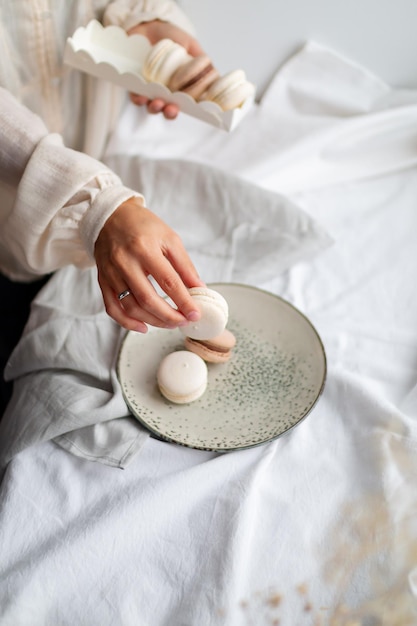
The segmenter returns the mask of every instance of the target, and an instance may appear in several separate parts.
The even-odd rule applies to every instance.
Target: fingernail
[[[196,311],[192,311],[186,316],[188,321],[198,321],[200,317],[200,312],[195,310]]]

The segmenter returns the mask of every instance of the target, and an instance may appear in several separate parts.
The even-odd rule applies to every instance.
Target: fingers
[[[107,221],[98,237],[95,248],[95,254],[98,271],[98,278],[107,312],[118,323],[129,330],[145,331],[148,324],[163,328],[174,328],[199,319],[200,314],[188,291],[189,287],[203,285],[177,234],[135,198],[124,202]],[[157,293],[148,276],[152,276],[164,293],[172,299],[173,306]],[[117,296],[127,290],[131,293],[121,300]]]
[[[176,104],[172,103],[168,103],[161,98],[157,98],[149,101],[147,105],[148,112],[152,114],[157,114],[162,112],[167,119],[175,119],[179,112],[179,108]]]
[[[169,120],[173,120],[174,119],[178,116],[179,112],[179,106],[173,103],[169,103],[164,106],[163,111],[164,117]]]
[[[153,45],[163,38],[171,39],[185,48],[190,55],[197,56],[205,53],[197,40],[187,32],[173,24],[156,19],[148,22],[144,22],[129,29],[127,34],[140,34],[146,37],[152,45]]]
[[[130,98],[133,103],[138,106],[142,106],[146,105],[149,113],[153,114],[157,114],[162,112],[165,118],[169,120],[175,119],[178,115],[179,111],[179,107],[174,103],[165,102],[164,100],[159,98],[151,100],[144,96],[136,94],[130,94]]]
[[[152,20],[132,27],[128,32],[130,35],[135,34],[139,34],[148,38],[149,42],[153,45],[164,38],[171,39],[185,48],[186,51],[192,56],[198,56],[204,54],[204,50],[196,39],[185,31],[178,27],[172,24],[158,20]],[[151,100],[143,96],[135,94],[130,94],[131,101],[138,106],[142,106],[146,105],[149,113],[154,114],[163,113],[164,117],[169,120],[173,120],[178,116],[179,108],[176,104],[167,102],[162,99],[158,98]]]
[[[162,290],[172,301],[176,306],[178,314],[183,315],[179,325],[184,325],[190,321],[197,321],[201,315],[196,307],[195,302],[189,294],[187,286],[196,286],[204,284],[200,279],[195,280],[196,272],[191,263],[187,271],[183,272],[181,268],[175,268],[167,258],[163,257],[159,259],[150,260],[149,265],[151,274]],[[160,319],[165,312],[162,308],[160,300],[153,298],[143,303],[143,307],[148,311],[150,306],[153,311]],[[161,301],[166,304],[165,300]]]
[[[122,303],[118,298],[113,290],[103,281],[98,280],[101,288],[104,303],[107,314],[117,322],[121,326],[129,330],[144,333],[146,333],[148,329],[146,324],[139,319],[130,317],[127,313]]]
[[[188,41],[188,45],[186,46],[188,53],[192,56],[199,56],[204,54],[204,50],[196,39],[190,37]]]
[[[134,104],[138,106],[142,106],[147,105],[149,101],[148,97],[133,93],[130,93],[130,99],[133,103]]]
[[[169,290],[184,308],[183,312],[174,307],[156,292],[153,286],[141,268],[132,269],[133,262],[129,262],[130,270],[127,274],[125,267],[111,268],[99,272],[99,281],[107,313],[121,325],[129,330],[134,330],[145,333],[148,325],[170,329],[185,325],[191,320],[198,319],[199,315],[193,302],[189,296],[188,291],[174,270],[170,267],[168,271],[163,273],[168,283],[173,286]],[[119,294],[129,291],[129,295],[120,299]]]
[[[126,329],[146,333],[149,325],[161,328],[175,328],[181,325],[185,325],[186,321],[183,316],[156,294],[151,284],[147,280],[149,293],[146,288],[138,290],[132,288],[128,289],[129,295],[120,300],[119,293],[111,285],[106,279],[99,275],[99,283],[101,288],[106,311],[114,320]],[[159,307],[159,299],[164,306]]]
[[[120,300],[118,294],[105,283],[100,283],[107,314],[111,317],[124,328],[138,332],[146,333],[149,325],[161,328],[176,328],[179,323],[172,323],[160,319],[144,309],[136,299],[134,293],[129,290],[129,295]]]

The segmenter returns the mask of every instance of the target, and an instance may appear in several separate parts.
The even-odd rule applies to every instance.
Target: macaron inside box
[[[245,101],[254,94],[255,88],[253,84],[246,80],[246,76],[244,70],[238,69],[216,79],[208,87],[206,92],[202,94],[200,100],[212,101],[216,103],[221,107],[223,111],[228,111],[237,108]]]
[[[245,73],[242,69],[236,70],[221,77],[218,71],[213,65],[210,57],[205,54],[194,57],[190,56],[180,45],[171,40],[164,39],[152,46],[144,61],[142,72],[146,80],[166,85],[170,91],[188,93],[196,102],[209,101],[216,102],[224,112],[238,108],[255,93],[255,86],[246,79]]]
[[[192,58],[178,68],[171,77],[168,84],[168,88],[172,91],[181,91],[187,93],[197,101],[199,100],[201,96],[219,76],[218,71],[214,68],[210,59],[207,55],[202,55]]]
[[[80,27],[67,40],[64,53],[64,64],[103,80],[109,81],[132,93],[142,95],[151,100],[159,98],[171,101],[177,105],[181,112],[229,132],[235,129],[250,110],[254,101],[255,87],[247,81],[248,93],[252,94],[234,108],[222,110],[221,106],[229,106],[207,99],[209,84],[204,84],[205,90],[200,96],[200,86],[197,94],[190,95],[184,85],[180,85],[180,91],[172,91],[168,86],[169,80],[180,67],[193,59],[182,46],[171,40],[162,40],[153,46],[145,36],[138,34],[129,34],[122,28],[114,25],[104,26],[96,20],[91,20],[86,26]],[[214,67],[214,72],[210,70],[213,83],[222,78]],[[195,75],[189,80],[195,80]]]
[[[153,45],[145,59],[142,70],[143,75],[145,79],[151,82],[155,82],[167,85],[171,77],[176,71],[180,67],[185,64],[192,58],[187,52],[184,47],[169,39],[163,39]]]

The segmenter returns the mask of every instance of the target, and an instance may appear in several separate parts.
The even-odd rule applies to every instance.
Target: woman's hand
[[[144,206],[140,198],[131,198],[120,205],[110,218],[105,223],[95,244],[95,256],[98,269],[98,278],[107,312],[114,320],[127,329],[147,333],[147,324],[163,328],[175,328],[199,319],[200,314],[188,292],[188,288],[203,285],[177,234],[159,218]],[[158,294],[148,277],[152,277],[177,306],[177,310]],[[130,294],[120,300],[118,296],[127,290]]]
[[[185,31],[170,23],[157,20],[142,23],[129,30],[127,34],[140,34],[148,38],[152,45],[165,38],[170,39],[183,46],[191,56],[197,56],[205,53],[204,52],[197,40]],[[142,96],[137,94],[130,94],[131,101],[135,104],[139,106],[147,105],[148,112],[154,114],[162,112],[166,119],[175,119],[179,113],[179,109],[176,104],[167,102],[160,98],[149,100],[146,96]]]

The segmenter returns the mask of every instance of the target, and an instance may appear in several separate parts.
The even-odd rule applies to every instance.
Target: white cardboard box
[[[254,102],[254,96],[246,100],[243,105],[231,111],[224,111],[215,103],[206,101],[197,103],[194,99],[187,94],[180,92],[172,92],[162,84],[149,82],[142,77],[142,66],[151,45],[147,38],[137,34],[129,36],[122,28],[115,26],[104,27],[98,21],[93,20],[85,27],[79,27],[71,37],[67,39],[64,56],[65,64],[94,76],[123,87],[130,92],[146,96],[151,99],[159,97],[177,104],[181,111],[224,130],[231,131],[237,126]]]

